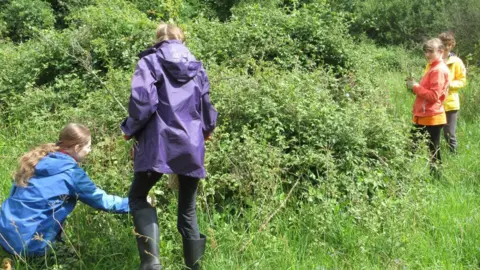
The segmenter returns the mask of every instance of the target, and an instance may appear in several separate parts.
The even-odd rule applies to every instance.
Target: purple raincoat
[[[129,116],[121,123],[121,128],[125,135],[135,138],[138,142],[135,147],[134,166],[134,171],[139,172],[152,170],[161,173],[172,173],[199,178],[205,178],[204,157],[205,153],[204,138],[214,130],[216,124],[217,112],[210,102],[209,93],[210,83],[201,62],[196,60],[187,48],[179,40],[167,40],[139,54],[140,58],[132,80],[132,91],[129,103]]]

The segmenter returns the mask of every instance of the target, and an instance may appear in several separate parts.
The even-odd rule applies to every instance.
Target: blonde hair
[[[444,44],[442,42],[439,38],[434,38],[425,42],[423,46],[423,51],[432,50],[444,50],[445,48]]]
[[[176,40],[185,41],[184,31],[177,26],[172,24],[162,23],[160,23],[157,28],[156,31],[157,42],[160,42],[168,40]]]
[[[82,147],[88,144],[91,138],[91,134],[88,128],[80,124],[70,123],[62,129],[60,133],[58,143],[50,143],[41,145],[26,153],[21,157],[19,159],[19,165],[14,177],[16,186],[27,186],[29,179],[34,175],[35,167],[41,159],[50,153],[58,151],[62,149],[68,149],[77,145]]]
[[[455,47],[456,43],[455,39],[454,34],[453,32],[444,32],[440,34],[439,34],[438,38],[442,41],[445,46],[447,46],[449,45],[453,47],[451,48]]]

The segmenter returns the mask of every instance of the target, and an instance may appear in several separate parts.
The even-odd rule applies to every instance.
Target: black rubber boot
[[[141,263],[139,269],[142,270],[162,270],[161,264],[159,258],[159,231],[156,210],[155,208],[145,208],[138,210],[132,212],[133,220],[134,224],[138,250],[140,258]]]
[[[200,260],[203,255],[205,251],[206,241],[206,236],[202,234],[200,234],[200,239],[196,240],[188,239],[183,238],[183,248],[185,263],[189,270],[190,269],[195,270],[199,270],[200,268]]]

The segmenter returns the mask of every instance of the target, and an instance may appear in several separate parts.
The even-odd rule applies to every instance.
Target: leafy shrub
[[[150,19],[157,20],[163,20],[168,21],[169,19],[178,20],[184,5],[183,1],[175,0],[155,0],[151,1],[147,0],[130,0],[139,10],[147,14]]]
[[[0,38],[2,38],[2,40],[5,36],[6,38],[7,30],[7,24],[4,20],[0,18]]]
[[[133,64],[137,62],[137,54],[152,44],[154,40],[156,24],[149,20],[146,15],[136,9],[134,5],[125,1],[116,0],[110,1],[102,0],[98,0],[96,5],[88,6],[71,13],[67,20],[71,27],[84,35],[82,39],[86,44],[79,43],[83,49],[90,53],[93,65],[98,69],[106,69],[111,66],[114,67],[131,68]]]
[[[431,35],[435,36],[449,24],[446,16],[438,16],[438,14],[446,14],[446,11],[449,7],[449,0],[437,1],[433,3],[429,0],[415,1],[407,1],[395,0],[393,1],[384,1],[380,2],[376,1],[366,1],[359,5],[356,11],[358,15],[356,23],[370,37],[382,44],[406,44],[411,45],[429,38]]]
[[[342,16],[330,11],[327,4],[313,4],[290,14],[281,9],[264,8],[259,5],[249,5],[232,9],[233,13],[229,22],[224,23],[207,21],[206,19],[199,19],[188,30],[192,33],[190,37],[192,50],[202,59],[221,65],[245,68],[253,67],[262,62],[272,63],[283,69],[300,68],[312,69],[328,65],[335,69],[349,67],[349,55],[352,44],[347,34],[347,24]]]
[[[33,39],[18,45],[6,44],[0,52],[0,94],[0,102],[3,102],[4,106],[9,106],[13,103],[6,101],[14,95],[22,94],[27,90],[36,86],[50,86],[63,82],[64,87],[68,93],[71,78],[77,78],[88,79],[85,75],[86,72],[82,61],[85,56],[79,54],[75,48],[77,34],[70,31],[64,31],[62,34],[54,31],[43,31],[41,39]],[[76,102],[74,98],[69,102],[65,99],[64,101],[71,104]],[[9,111],[3,111],[5,114]],[[55,89],[59,89],[57,85]]]
[[[461,1],[443,0],[432,3],[428,0],[416,1],[407,1],[397,0],[380,2],[371,0],[363,1],[353,1],[341,0],[332,4],[332,8],[340,12],[346,12],[352,21],[350,32],[356,36],[364,34],[383,45],[396,45],[401,44],[413,47],[420,42],[433,37],[444,31],[452,31],[456,34],[457,44],[456,52],[464,58],[472,54],[475,65],[480,59],[477,49],[480,40],[480,36],[476,30],[480,20],[480,2],[473,0]]]
[[[58,29],[63,29],[68,27],[67,23],[65,22],[65,18],[73,11],[83,7],[91,5],[95,3],[95,0],[47,0],[51,5],[52,9],[53,9],[56,20],[55,27]]]
[[[6,30],[7,34],[12,40],[17,42],[25,40],[34,36],[37,29],[49,29],[53,27],[55,22],[55,18],[51,6],[46,2],[42,0],[12,0],[5,6],[0,14],[0,18],[4,19],[7,25]]]
[[[449,6],[447,16],[450,22],[448,26],[445,30],[450,30],[454,32],[457,43],[455,50],[457,53],[464,61],[471,60],[471,64],[480,65],[480,34],[478,30],[478,25],[480,25],[480,2],[473,0],[467,0],[465,1],[452,1]],[[473,57],[470,59],[466,58],[471,53]]]
[[[208,8],[208,10],[210,10],[214,12],[217,18],[221,20],[221,21],[225,21],[232,15],[231,10],[232,7],[237,3],[241,1],[242,0],[228,0],[224,1],[216,0],[205,0],[204,3]],[[191,2],[195,2],[193,1],[188,1]]]
[[[5,100],[9,94],[13,94],[24,90],[27,85],[33,85],[43,63],[41,60],[41,54],[35,47],[33,43],[29,43],[27,42],[16,46],[10,43],[3,45],[0,51],[0,99]]]
[[[75,104],[80,96],[74,97],[73,91],[68,91],[68,85],[70,78],[78,78],[83,81],[84,93],[103,87],[98,73],[106,72],[111,67],[131,68],[137,59],[136,54],[147,47],[153,40],[155,25],[142,14],[127,3],[123,2],[123,6],[118,3],[107,1],[99,1],[98,5],[77,9],[68,17],[68,21],[72,23],[71,27],[60,32],[47,30],[43,30],[41,36],[18,45],[6,44],[0,52],[0,93],[4,94],[0,98],[3,107],[7,108],[12,103],[7,101],[9,94],[22,94],[26,89],[38,86],[52,86],[56,89],[65,88],[66,92],[72,93],[70,101],[64,100],[68,104]],[[61,81],[65,82],[63,86],[58,86]]]
[[[205,187],[206,195],[214,199],[217,205],[242,208],[252,204],[268,206],[275,202],[279,189],[286,193],[299,178],[296,196],[300,203],[315,202],[326,206],[335,201],[350,211],[368,211],[368,201],[377,194],[400,184],[410,161],[406,157],[408,138],[382,108],[376,108],[375,103],[363,102],[357,103],[348,98],[342,103],[335,102],[334,98],[343,86],[339,84],[332,86],[328,79],[330,75],[332,83],[335,77],[324,72],[305,74],[298,72],[284,73],[267,69],[255,72],[253,76],[231,76],[223,69],[220,74],[212,72],[213,98],[218,110],[222,112],[221,124],[215,135],[216,139],[210,146],[207,156],[209,176]]]

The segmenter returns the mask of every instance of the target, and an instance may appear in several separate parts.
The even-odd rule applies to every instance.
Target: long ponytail
[[[58,151],[60,148],[53,143],[44,144],[39,146],[28,152],[19,158],[19,165],[14,177],[16,186],[27,186],[28,180],[32,177],[34,173],[35,167],[40,160],[44,157],[50,153]]]

